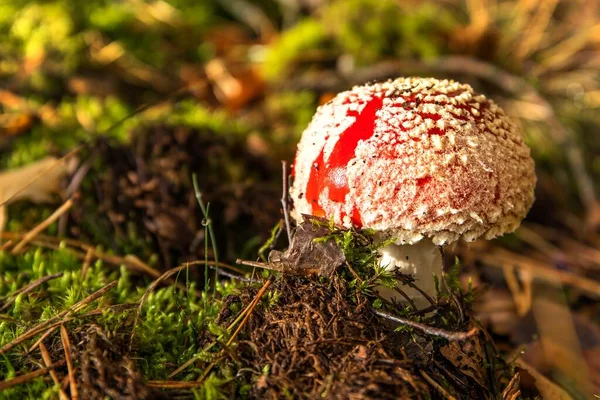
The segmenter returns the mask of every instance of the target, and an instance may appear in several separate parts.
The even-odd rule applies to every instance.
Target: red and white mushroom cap
[[[482,235],[487,239],[515,230],[532,205],[536,180],[533,161],[518,129],[499,106],[484,96],[476,94],[470,86],[453,81],[428,78],[400,78],[396,80],[359,86],[339,94],[332,100],[319,108],[300,140],[293,170],[294,178],[291,193],[294,203],[293,217],[300,221],[302,213],[321,216],[347,227],[371,228],[397,239],[399,243],[414,243],[427,236],[440,245],[452,242],[460,238],[470,241]]]

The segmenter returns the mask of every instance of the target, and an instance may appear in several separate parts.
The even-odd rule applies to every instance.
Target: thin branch
[[[284,272],[283,268],[276,266],[276,264],[272,263],[267,263],[252,261],[238,259],[237,258],[236,263],[237,264],[254,267],[254,268],[258,268],[276,271],[279,272]]]
[[[409,303],[413,310],[417,311],[419,309],[418,308],[412,298],[409,296],[402,290],[400,288],[397,284],[394,288],[394,290],[398,293]]]
[[[225,276],[230,278],[248,283],[261,283],[261,281],[255,279],[247,278],[247,277],[231,273],[225,271],[220,269],[216,269],[217,274],[221,276]],[[215,268],[211,266],[211,269],[215,269]]]
[[[421,331],[426,334],[433,336],[441,337],[451,341],[462,341],[474,335],[479,331],[478,328],[473,328],[467,332],[453,332],[438,328],[433,327],[400,317],[398,317],[383,311],[373,309],[373,311],[376,315],[399,324],[412,327]]]
[[[292,238],[289,211],[289,201],[288,180],[287,165],[286,161],[281,160],[282,168],[282,196],[281,201],[284,218],[286,228],[286,232],[288,237],[288,243],[292,244],[291,243]]]
[[[560,281],[562,284],[578,288],[592,298],[600,298],[600,283],[591,279],[569,272],[556,269],[550,264],[540,261],[524,257],[516,253],[504,249],[496,248],[497,249],[485,252],[479,255],[479,259],[487,265],[502,268],[506,265],[513,265],[521,269],[527,270],[538,279],[545,280],[550,279]]]
[[[161,273],[140,260],[136,257],[132,256],[128,256],[122,257],[103,253],[96,249],[92,246],[73,239],[63,238],[59,238],[43,235],[39,235],[30,242],[37,246],[55,250],[59,248],[60,243],[66,244],[77,258],[84,260],[88,257],[87,253],[91,252],[92,256],[105,262],[111,265],[118,266],[124,265],[132,269],[146,274],[154,278],[160,277]],[[1,232],[0,238],[16,239],[22,239],[26,234],[7,232]],[[84,254],[76,251],[72,248],[77,248],[87,252]]]
[[[415,284],[412,279],[410,279],[406,278],[406,275],[401,273],[397,273],[397,275],[400,274],[401,281],[402,285],[405,285],[419,292],[431,305],[435,305],[436,301],[427,293]]]

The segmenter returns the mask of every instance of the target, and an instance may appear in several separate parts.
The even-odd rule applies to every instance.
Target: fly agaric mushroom
[[[378,231],[379,240],[393,239],[396,243],[381,248],[381,266],[415,276],[416,285],[429,294],[435,294],[433,274],[440,275],[443,267],[440,246],[462,239],[472,241],[481,236],[490,239],[515,230],[532,205],[536,180],[533,161],[518,129],[497,104],[474,92],[470,86],[453,81],[428,78],[400,78],[392,81],[363,85],[341,93],[319,108],[299,142],[293,170],[294,180],[291,191],[294,206],[292,217],[297,221],[305,214],[323,217],[346,227],[369,228]],[[414,299],[419,301],[420,293],[411,289],[403,290]]]

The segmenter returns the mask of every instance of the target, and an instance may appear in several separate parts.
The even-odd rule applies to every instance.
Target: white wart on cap
[[[427,236],[437,245],[451,243],[461,237],[470,242],[480,236],[489,239],[515,230],[532,205],[536,180],[533,159],[517,127],[494,102],[474,92],[470,86],[453,81],[428,78],[400,78],[395,80],[355,87],[339,94],[328,103],[320,107],[300,139],[294,166],[294,181],[290,191],[295,204],[292,216],[298,221],[303,213],[321,216],[347,227],[372,228],[405,244],[414,243]]]

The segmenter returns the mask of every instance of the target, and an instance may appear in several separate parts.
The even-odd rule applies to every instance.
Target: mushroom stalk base
[[[436,297],[435,283],[433,276],[441,278],[443,267],[442,253],[439,247],[434,244],[430,239],[424,239],[411,245],[390,244],[378,250],[381,256],[380,264],[390,271],[398,271],[415,277],[415,285],[432,298]],[[419,308],[428,307],[430,303],[422,293],[415,289],[399,282],[399,289],[403,291],[415,304]],[[394,301],[400,303],[407,303],[407,301],[403,296],[393,289],[381,286],[378,290],[380,296],[387,300]]]

